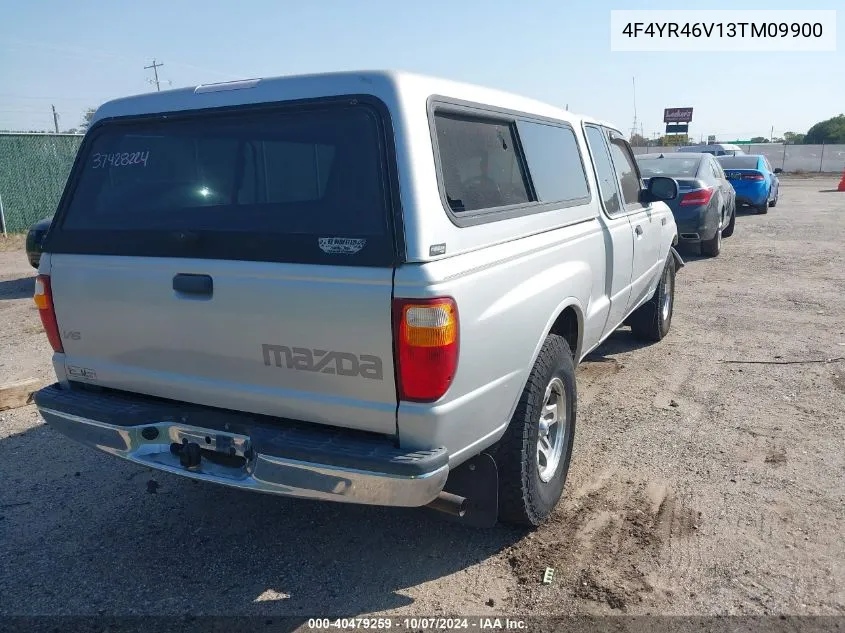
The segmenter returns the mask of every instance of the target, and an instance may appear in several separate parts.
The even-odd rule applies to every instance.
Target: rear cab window
[[[52,252],[67,253],[186,257],[348,265],[388,266],[396,262],[390,177],[386,110],[373,103],[355,103],[346,100],[291,106],[238,107],[221,111],[190,112],[102,122],[94,127],[81,150],[59,211],[58,226],[46,247]]]
[[[541,120],[513,114],[492,115],[463,108],[457,110],[435,106],[431,121],[441,192],[446,209],[455,225],[464,226],[536,213],[586,205],[591,199],[583,161],[573,129],[567,122]],[[567,216],[575,221],[587,218],[584,212],[573,212]]]

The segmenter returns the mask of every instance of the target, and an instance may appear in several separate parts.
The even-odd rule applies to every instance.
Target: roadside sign
[[[683,107],[681,108],[668,108],[664,109],[664,123],[689,123],[692,121],[693,107]]]

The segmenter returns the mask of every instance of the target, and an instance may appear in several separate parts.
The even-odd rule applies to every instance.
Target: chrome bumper
[[[431,471],[413,475],[405,475],[324,464],[259,453],[252,449],[250,436],[166,421],[123,426],[103,422],[39,405],[39,411],[49,425],[69,438],[107,453],[141,465],[191,478],[259,492],[310,499],[374,505],[414,507],[426,505],[437,497],[444,487],[449,472],[448,463]],[[204,457],[196,467],[185,467],[171,448],[189,441],[197,443],[211,458],[219,454],[240,464],[235,466],[223,464]]]

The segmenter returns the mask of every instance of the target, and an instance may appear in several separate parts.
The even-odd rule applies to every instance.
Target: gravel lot
[[[262,614],[273,615],[442,614],[845,614],[845,361],[792,364],[730,364],[722,361],[820,361],[845,355],[845,194],[833,193],[838,178],[788,178],[782,182],[780,204],[766,216],[742,214],[720,257],[708,261],[684,252],[689,263],[678,276],[676,311],[670,335],[658,345],[642,346],[621,329],[578,370],[580,408],[575,450],[565,497],[551,522],[533,533],[503,528],[477,531],[454,525],[429,512],[320,504],[242,493],[150,471],[62,441],[29,405],[0,415],[0,614]],[[48,346],[31,300],[33,274],[21,251],[0,252],[0,382],[29,376],[52,377]],[[556,568],[551,586],[539,582],[546,566]]]

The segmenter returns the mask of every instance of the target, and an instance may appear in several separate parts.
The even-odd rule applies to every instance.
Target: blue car
[[[731,156],[721,156],[717,158],[723,169],[728,180],[735,189],[737,206],[742,205],[753,207],[759,214],[766,214],[769,208],[777,205],[779,194],[779,180],[777,176],[782,170],[778,168],[773,170],[766,157],[762,155],[752,155],[739,154]]]

